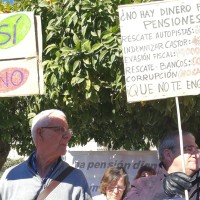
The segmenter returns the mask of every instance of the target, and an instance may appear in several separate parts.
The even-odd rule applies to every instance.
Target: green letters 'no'
[[[5,49],[10,48],[16,45],[22,41],[28,33],[30,29],[31,25],[31,22],[28,16],[24,14],[18,14],[11,16],[4,19],[5,20],[0,21],[0,49]]]

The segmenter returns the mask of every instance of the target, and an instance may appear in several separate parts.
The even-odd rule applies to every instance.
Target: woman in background
[[[148,166],[144,165],[146,166],[142,166],[138,171],[134,179],[134,180],[139,178],[142,177],[146,177],[151,175],[155,175],[156,173],[156,172],[152,167]]]
[[[102,194],[94,197],[93,196],[93,200],[122,200],[123,198],[126,194],[129,189],[130,185],[128,175],[123,167],[111,167],[107,168],[101,180],[99,190],[99,192]]]

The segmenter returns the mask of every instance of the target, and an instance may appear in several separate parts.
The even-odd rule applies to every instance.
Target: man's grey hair
[[[48,109],[50,110],[45,110],[39,113],[33,118],[31,128],[31,134],[34,142],[35,144],[35,140],[36,132],[37,128],[48,126],[52,119],[52,118],[57,117],[64,117],[66,120],[66,115],[61,111],[57,109]]]
[[[158,157],[159,160],[163,162],[164,162],[165,158],[164,155],[164,151],[165,149],[169,149],[174,153],[176,152],[177,148],[180,148],[179,136],[179,132],[177,129],[176,131],[172,131],[167,134],[159,141],[157,149]],[[191,133],[187,131],[182,131],[182,135],[184,136],[185,135],[192,135],[193,137],[195,136]]]

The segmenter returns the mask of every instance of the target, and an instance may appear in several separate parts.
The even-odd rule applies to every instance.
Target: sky
[[[10,2],[11,4],[15,1],[13,0],[3,0],[3,2]]]

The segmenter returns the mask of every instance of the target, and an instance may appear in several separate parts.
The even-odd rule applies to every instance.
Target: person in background
[[[141,167],[140,168],[137,173],[134,179],[135,180],[141,177],[145,177],[153,175],[157,174],[156,173],[156,172],[152,167],[145,165]]]
[[[128,175],[123,167],[111,167],[107,168],[101,180],[100,185],[99,192],[102,194],[93,197],[93,200],[122,200],[123,198],[126,194],[129,189],[130,185],[129,179]]]
[[[67,145],[72,135],[72,131],[70,129],[65,115],[62,111],[55,109],[49,109],[41,112],[34,117],[32,121],[31,132],[33,141],[35,145],[36,151],[31,154],[27,160],[16,166],[7,169],[1,178],[0,187],[0,200],[9,200],[13,199],[18,200],[34,200],[38,199],[55,200],[90,200],[92,199],[87,181],[81,170],[69,166],[69,164],[62,160],[61,156],[65,154]]]
[[[156,172],[156,175],[140,178],[133,181],[131,188],[124,200],[156,200],[171,199],[165,192],[163,187],[163,183],[167,174],[170,174],[174,172],[182,172],[182,159],[180,151],[179,132],[177,131],[172,131],[165,135],[160,141],[157,149],[158,151],[158,155],[160,162],[159,167]],[[198,151],[198,147],[195,141],[195,138],[192,133],[184,131],[182,132],[183,136],[184,155],[185,165],[185,171],[188,176],[193,176],[198,169],[198,160],[199,156]],[[192,200],[196,200],[196,196],[193,196]]]

